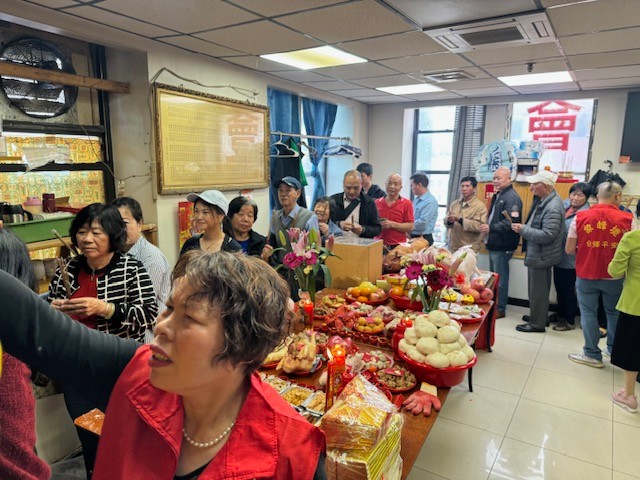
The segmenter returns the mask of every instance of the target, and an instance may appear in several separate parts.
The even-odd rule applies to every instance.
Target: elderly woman
[[[253,227],[258,215],[258,207],[255,201],[245,196],[238,196],[229,202],[228,213],[228,217],[230,221],[232,236],[241,247],[246,254],[253,256],[261,257],[266,260],[269,256],[263,255],[263,250],[266,244],[266,237],[254,231]]]
[[[126,228],[117,207],[94,203],[82,209],[73,220],[69,232],[73,244],[82,254],[67,261],[64,272],[57,269],[49,288],[49,300],[52,306],[91,328],[116,335],[143,341],[146,329],[152,329],[158,310],[153,284],[143,265],[131,256],[122,253],[126,243]]]
[[[152,331],[158,309],[153,283],[141,262],[122,252],[126,243],[126,226],[116,206],[94,203],[82,209],[73,220],[69,231],[73,244],[81,251],[81,255],[71,258],[66,264],[63,270],[57,269],[49,288],[49,299],[51,306],[90,328],[106,333],[137,340],[143,343],[147,331]],[[73,418],[96,406],[71,385],[64,385],[66,407]],[[88,477],[91,477],[97,443],[93,434],[78,430]]]
[[[0,379],[0,479],[47,480],[50,476],[49,466],[35,454],[36,437],[35,428],[35,401],[30,380],[31,371],[25,364],[8,354],[2,354],[0,348],[0,365],[2,372]],[[0,228],[0,269],[8,273],[31,289],[35,289],[36,283],[35,277],[26,246],[14,233],[7,229]]]
[[[550,316],[553,322],[554,316],[558,323],[552,328],[557,331],[566,331],[575,329],[575,316],[577,315],[578,307],[575,285],[576,281],[575,255],[565,253],[563,247],[562,260],[553,267],[553,277],[557,294],[558,314]],[[589,209],[588,199],[591,194],[591,188],[589,184],[584,182],[579,182],[571,186],[568,199],[563,202],[565,210],[565,224],[566,228],[564,232],[563,245],[566,241],[567,233],[572,222],[578,211]]]
[[[625,277],[623,289],[616,307],[620,313],[614,339],[611,357],[611,363],[624,371],[624,388],[611,394],[612,402],[631,413],[637,413],[638,403],[635,388],[636,380],[640,380],[638,373],[640,369],[640,350],[637,346],[640,342],[640,297],[637,292],[640,288],[640,230],[634,230],[624,234],[608,267],[608,273],[614,278]]]
[[[229,204],[224,194],[217,190],[208,190],[198,194],[191,194],[187,196],[187,200],[194,203],[193,217],[197,227],[202,233],[189,238],[184,244],[179,255],[194,249],[212,253],[223,251],[231,252],[243,250],[241,246],[231,237],[231,230],[227,216]]]
[[[263,383],[256,371],[269,352],[279,344],[286,333],[290,310],[286,284],[266,263],[254,257],[223,252],[215,254],[192,252],[180,258],[173,275],[173,290],[157,323],[153,345],[143,346],[133,341],[97,334],[47,307],[28,289],[8,275],[0,271],[0,302],[16,305],[10,312],[0,313],[0,339],[9,352],[53,378],[74,384],[106,412],[93,479],[141,479],[170,480],[176,477],[207,479],[255,478],[300,479],[324,478],[323,466],[324,434],[297,413],[269,386]],[[78,344],[87,345],[84,349],[67,348]]]
[[[313,211],[318,218],[319,227],[323,242],[330,236],[328,235],[340,236],[344,235],[344,231],[330,219],[332,213],[336,207],[335,201],[330,197],[319,197],[314,204]]]

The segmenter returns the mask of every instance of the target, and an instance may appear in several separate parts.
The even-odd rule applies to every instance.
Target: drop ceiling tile
[[[531,85],[525,86],[509,87],[511,88],[519,93],[524,94],[542,93],[564,91],[575,91],[580,89],[577,84],[573,82],[563,82],[565,83],[560,83],[540,85]]]
[[[447,82],[435,83],[435,85],[441,86],[447,90],[476,89],[485,88],[502,87],[505,85],[498,80],[493,78],[483,78],[479,79],[460,80],[452,82]]]
[[[464,89],[450,88],[450,91],[466,97],[481,97],[486,96],[509,95],[513,95],[517,93],[509,87],[503,86],[499,86],[495,87],[472,89]]]
[[[623,49],[636,49],[640,48],[640,27],[603,32],[585,35],[579,35],[567,37],[562,37],[559,39],[567,55],[571,55],[592,53],[616,51]]]
[[[640,77],[627,77],[629,78],[613,79],[608,79],[588,80],[578,81],[579,84],[582,89],[594,89],[613,88],[632,87],[636,87],[640,86]]]
[[[157,37],[175,34],[175,31],[170,30],[152,25],[148,23],[129,18],[112,12],[91,6],[79,6],[77,7],[65,9],[64,12],[97,22],[107,26],[111,26],[133,33],[152,38]]]
[[[465,73],[470,76],[470,80],[460,80],[463,81],[473,81],[477,79],[485,79],[490,77],[486,72],[479,68],[475,67],[463,67],[461,68],[448,69],[436,70],[425,70],[418,72],[414,72],[410,75],[420,79],[425,78],[426,75],[447,72],[451,72],[460,71]],[[427,79],[428,82],[432,80]]]
[[[193,52],[200,53],[211,56],[218,57],[237,55],[241,53],[237,51],[196,38],[186,35],[163,37],[156,40],[163,42],[189,50]]]
[[[369,63],[364,63],[334,67],[321,68],[316,70],[317,72],[332,78],[348,80],[352,79],[372,77],[388,75],[395,73],[390,69],[375,63],[367,62]]]
[[[278,22],[291,27],[299,31],[304,32],[327,43],[334,43],[410,31],[413,27],[397,15],[373,0],[362,0],[334,6],[318,10],[294,14],[278,18]]]
[[[156,0],[105,0],[99,3],[100,7],[134,18],[143,19],[148,22],[184,33],[191,33],[235,24],[250,21],[258,18],[257,16],[237,7],[219,0],[181,0],[177,2],[160,2]]]
[[[353,83],[366,87],[374,88],[392,86],[415,84],[424,83],[422,80],[406,75],[389,75],[391,76],[386,76],[371,78],[364,78],[353,80]]]
[[[293,67],[268,60],[259,57],[257,56],[245,55],[243,56],[237,56],[225,57],[224,60],[237,65],[264,72],[284,71],[289,70]]]
[[[575,3],[576,0],[541,0],[542,6],[546,8],[549,7],[571,3]]]
[[[331,91],[331,93],[351,98],[366,97],[385,96],[389,95],[387,93],[378,91],[373,89],[367,89],[365,88],[361,89],[339,90]]]
[[[482,19],[514,14],[520,12],[534,10],[538,8],[534,0],[457,0],[453,1],[433,0],[385,0],[388,4],[402,13],[422,27],[431,27],[457,24]]]
[[[304,2],[297,2],[289,0],[270,0],[266,1],[246,0],[231,0],[231,3],[243,7],[260,15],[270,17],[320,7],[343,2],[345,0],[304,0]]]
[[[445,48],[421,32],[408,32],[369,39],[350,42],[340,43],[336,47],[356,55],[372,60],[388,59],[398,57],[431,53],[446,52]]]
[[[268,20],[264,20],[243,25],[235,26],[197,34],[199,38],[210,41],[238,50],[255,55],[284,52],[314,47],[322,45],[320,42],[281,26]]]
[[[370,104],[393,103],[403,103],[415,101],[413,99],[400,96],[389,95],[387,96],[358,97],[357,101]]]
[[[407,57],[389,60],[382,60],[379,63],[402,73],[412,73],[422,71],[435,71],[472,66],[473,65],[460,56],[452,53],[439,53],[433,54]]]
[[[488,48],[464,53],[463,56],[477,65],[490,65],[510,63],[520,61],[524,62],[544,59],[561,57],[561,53],[555,43],[537,44],[497,48]]]
[[[317,74],[310,71],[298,70],[293,71],[282,71],[270,72],[270,74],[292,81],[297,82],[307,82],[329,80],[328,78]]]
[[[570,35],[592,33],[640,25],[640,10],[637,0],[602,0],[598,1],[572,4],[547,10],[547,14],[550,19],[556,34],[561,37]]]
[[[405,96],[414,100],[422,101],[431,100],[451,99],[456,98],[461,98],[461,96],[455,93],[447,91],[437,92],[416,94],[406,95]]]
[[[579,80],[613,79],[628,77],[635,77],[640,76],[640,65],[633,65],[635,66],[615,67],[585,70],[579,70],[575,71],[576,78]]]
[[[72,0],[29,0],[29,2],[44,6],[51,9],[56,9],[65,7],[70,6],[75,6],[79,4]]]
[[[522,63],[509,65],[486,67],[486,70],[492,75],[496,77],[503,76],[523,75],[528,73],[525,62]],[[551,61],[549,62],[540,62],[535,64],[531,73],[542,73],[560,71],[566,71],[567,67],[563,61]]]
[[[333,91],[353,89],[359,87],[356,84],[347,82],[337,81],[320,81],[318,82],[305,82],[305,84],[311,87],[326,91]]]
[[[588,69],[606,67],[640,64],[640,49],[628,50],[616,52],[610,52],[567,56],[570,64],[574,70]]]

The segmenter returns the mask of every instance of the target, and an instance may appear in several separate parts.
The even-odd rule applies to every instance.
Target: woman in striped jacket
[[[121,253],[126,241],[126,228],[117,207],[94,203],[81,210],[71,224],[70,233],[72,242],[82,254],[68,260],[63,271],[58,268],[50,284],[49,297],[52,306],[91,328],[119,336],[143,341],[146,329],[153,329],[158,310],[153,284],[143,265],[131,256]]]
[[[62,269],[58,268],[49,286],[49,299],[51,306],[90,328],[121,337],[144,341],[146,331],[153,329],[158,311],[153,283],[141,262],[122,252],[126,241],[126,226],[116,206],[94,203],[82,209],[72,222],[69,233],[73,244],[82,253],[68,260]],[[65,402],[71,418],[75,418],[94,408],[95,404],[87,400],[86,394],[70,385],[64,385]],[[77,429],[81,443],[87,472],[87,478],[91,478],[97,447],[97,440],[93,434]]]

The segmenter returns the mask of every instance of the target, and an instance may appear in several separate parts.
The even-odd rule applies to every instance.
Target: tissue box
[[[356,285],[365,280],[375,282],[382,274],[383,242],[379,240],[348,236],[336,237],[333,252],[340,258],[332,257],[327,258],[326,264],[331,273],[332,279],[331,287],[343,289]]]

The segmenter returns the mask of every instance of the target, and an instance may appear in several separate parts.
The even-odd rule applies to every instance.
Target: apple
[[[470,286],[473,289],[479,291],[477,292],[482,292],[485,288],[485,286],[484,281],[480,278],[476,278],[471,281]]]
[[[470,289],[465,293],[472,296],[476,302],[481,298],[480,293],[476,290],[472,288],[468,288]]]
[[[480,296],[481,300],[486,301],[492,300],[494,296],[492,289],[486,288],[480,293]]]

